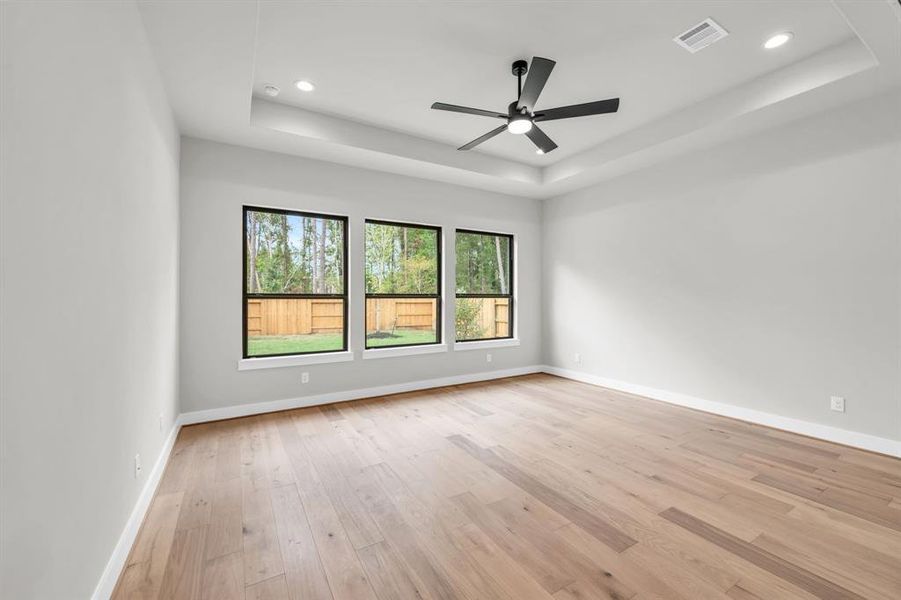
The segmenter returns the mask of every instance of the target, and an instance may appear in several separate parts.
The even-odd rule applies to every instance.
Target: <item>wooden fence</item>
[[[342,331],[343,311],[343,301],[335,299],[249,299],[247,309],[248,336],[301,335],[315,333],[337,333]],[[391,331],[395,329],[432,330],[435,325],[436,300],[432,299],[415,298],[399,299],[378,298],[366,300],[367,334],[377,331]],[[479,316],[483,337],[507,337],[509,324],[507,298],[487,298],[482,300]]]
[[[416,330],[435,330],[435,323],[436,301],[432,299],[414,298],[399,299],[389,298],[371,298],[366,300],[366,322],[367,334],[377,331],[391,331],[395,329]]]
[[[504,337],[508,336],[509,320],[509,315],[508,306],[509,302],[507,298],[486,298],[481,301],[482,305],[480,315],[480,326],[484,332],[482,336],[488,338],[495,337]]]
[[[249,299],[247,309],[248,336],[285,335],[299,335],[315,333],[338,333],[342,331],[343,317],[343,301],[334,299]]]

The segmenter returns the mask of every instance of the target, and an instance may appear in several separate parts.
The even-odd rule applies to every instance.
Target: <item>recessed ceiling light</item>
[[[537,153],[535,154],[542,155],[546,153],[541,149],[540,148],[535,151]]]
[[[295,87],[299,90],[305,92],[310,92],[314,90],[315,86],[311,82],[304,80],[300,80],[295,82]]]
[[[774,49],[779,47],[785,44],[792,39],[794,33],[788,32],[781,32],[770,37],[764,44],[764,48],[769,49]]]
[[[271,85],[265,85],[263,90],[266,95],[271,97],[275,97],[279,94],[280,90],[277,86]]]

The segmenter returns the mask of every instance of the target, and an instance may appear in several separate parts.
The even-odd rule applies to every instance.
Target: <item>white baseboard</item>
[[[185,425],[293,409],[366,398],[376,397],[419,390],[502,378],[541,372],[545,369],[540,365],[530,366],[468,374],[397,384],[365,388],[265,402],[247,404],[190,412],[181,414],[181,423]]]
[[[145,484],[129,517],[112,554],[92,595],[92,600],[106,600],[110,598],[143,522],[159,484],[181,426],[180,416],[175,421],[161,449],[158,457],[149,473]]]
[[[827,441],[901,458],[901,441],[885,438],[760,411],[703,399],[684,394],[606,378],[583,372],[552,366],[543,366],[543,372],[578,381],[633,394],[673,404],[771,427]]]

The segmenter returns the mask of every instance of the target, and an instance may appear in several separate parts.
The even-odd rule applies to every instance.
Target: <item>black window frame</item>
[[[509,242],[508,265],[509,273],[508,294],[490,294],[484,293],[480,294],[462,293],[456,293],[456,267],[454,272],[455,282],[455,299],[464,298],[508,298],[508,335],[483,338],[460,340],[456,339],[456,326],[454,332],[454,343],[464,343],[514,339],[514,280],[515,276],[514,269],[514,235],[510,234],[468,229],[456,228],[454,238],[454,254],[456,260],[456,242],[458,233],[481,235],[507,238]]]
[[[247,359],[315,355],[348,351],[349,307],[348,287],[349,279],[348,274],[349,270],[348,255],[349,221],[347,216],[265,207],[242,205],[242,212],[242,259],[242,358]],[[313,294],[247,293],[248,250],[247,245],[247,212],[258,212],[296,216],[307,218],[329,219],[341,222],[343,226],[342,294]],[[295,299],[313,299],[330,298],[343,300],[343,341],[341,349],[254,355],[248,355],[247,314],[248,299],[276,299],[280,298]]]
[[[441,226],[376,219],[364,219],[364,257],[366,250],[366,225],[371,223],[382,225],[432,230],[436,232],[436,258],[437,262],[436,271],[437,277],[435,294],[390,294],[370,293],[366,291],[366,267],[364,258],[364,325],[363,330],[364,350],[376,350],[412,347],[421,347],[439,345],[443,343],[442,328],[443,315],[442,308],[443,274],[442,240],[443,231]],[[369,346],[367,337],[368,325],[366,321],[368,310],[367,301],[371,298],[399,299],[410,298],[432,298],[436,300],[436,341],[432,342],[390,345],[386,346]]]

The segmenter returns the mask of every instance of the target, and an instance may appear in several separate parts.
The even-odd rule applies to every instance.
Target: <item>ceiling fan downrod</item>
[[[522,78],[528,71],[528,63],[524,60],[518,60],[512,63],[512,72],[517,78],[518,91],[517,92],[517,102],[520,100],[522,92]]]

